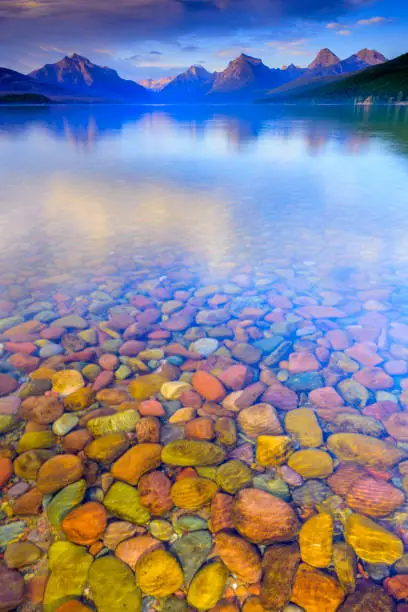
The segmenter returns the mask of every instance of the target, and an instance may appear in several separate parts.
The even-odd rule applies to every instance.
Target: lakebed
[[[183,117],[162,111],[105,115],[102,110],[72,109],[17,113],[15,108],[2,115],[0,150],[5,161],[4,200],[1,211],[0,344],[0,479],[2,487],[0,538],[0,610],[200,610],[260,612],[267,610],[406,611],[408,594],[408,484],[408,273],[405,240],[408,225],[405,204],[407,174],[403,118],[361,114],[302,116],[222,113]]]

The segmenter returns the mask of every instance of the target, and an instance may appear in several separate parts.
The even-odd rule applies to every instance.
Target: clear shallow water
[[[345,109],[341,108],[303,109],[173,109],[140,110],[132,107],[102,107],[98,108],[6,109],[0,110],[0,146],[3,207],[0,211],[1,254],[9,258],[32,248],[45,249],[54,256],[69,252],[69,259],[82,253],[98,258],[131,240],[133,253],[149,255],[164,250],[196,254],[205,267],[215,268],[221,261],[240,257],[253,263],[269,255],[346,260],[364,266],[388,260],[402,266],[406,259],[405,234],[408,217],[406,194],[408,138],[407,109]]]
[[[307,610],[350,610],[391,611],[408,596],[404,548],[408,542],[407,466],[408,450],[408,251],[407,246],[408,108],[150,108],[102,107],[0,108],[0,430],[0,482],[5,484],[0,512],[0,551],[14,570],[0,584],[0,599],[27,610],[52,609],[56,602],[77,596],[102,608],[112,591],[103,576],[113,576],[125,603],[137,611],[139,604],[133,578],[102,564],[88,574],[91,557],[84,557],[80,576],[61,581],[55,568],[43,594],[48,565],[45,553],[53,540],[69,540],[134,567],[143,528],[165,541],[165,548],[182,564],[183,578],[175,567],[144,582],[136,567],[136,581],[144,592],[143,609],[184,612],[183,597],[200,609],[257,612],[284,608],[289,601]],[[130,512],[109,502],[110,468],[117,479],[138,488],[152,519],[130,519],[147,525],[136,532],[119,524]],[[118,426],[104,421],[104,432],[123,429],[125,438],[108,461],[86,446],[103,425],[86,425],[95,415],[116,416],[119,411],[127,414]],[[209,573],[210,600],[200,601],[207,589],[188,587],[192,576],[204,563],[196,548],[210,551],[216,532],[217,555],[228,568],[228,576],[215,593],[217,566]],[[42,451],[38,464],[56,454],[75,454],[80,467],[66,479],[57,472],[30,472],[21,458],[33,445]],[[145,443],[166,445],[180,438],[188,445],[146,465],[138,458],[142,479],[125,450]],[[108,531],[101,507],[74,528],[60,522],[76,504],[79,510],[92,500],[109,508]],[[85,496],[57,511],[58,489],[80,478],[85,470]],[[11,541],[38,543],[28,568],[20,565]],[[78,565],[74,549],[64,549],[59,568],[66,577]],[[70,393],[84,385],[91,400],[76,404]],[[23,435],[54,431],[59,437],[43,443]],[[188,439],[215,443],[211,450],[190,450]],[[154,372],[163,378],[149,387],[143,375]],[[45,497],[25,498],[35,483]],[[195,474],[206,480],[198,491],[190,480]],[[186,396],[173,382],[193,383]],[[70,370],[70,383],[58,380],[60,370]],[[300,552],[305,565],[299,565],[297,529],[301,527]],[[198,528],[196,545],[183,537]],[[184,474],[181,466],[209,465]],[[187,476],[188,493],[175,481]],[[232,606],[213,608],[219,599],[228,600]],[[210,378],[195,377],[196,370],[213,373]],[[30,586],[22,593],[21,575]],[[123,504],[129,499],[129,489],[122,494]],[[110,467],[121,456],[119,467]]]

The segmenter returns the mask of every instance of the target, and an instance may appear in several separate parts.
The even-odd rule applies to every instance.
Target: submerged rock
[[[260,595],[260,604],[269,610],[279,610],[284,608],[288,603],[291,598],[293,583],[297,568],[300,562],[299,546],[295,543],[291,544],[275,545],[270,547],[265,551],[262,562],[263,572],[263,578]],[[284,572],[281,568],[285,568]],[[257,612],[254,608],[253,612]],[[257,611],[262,612],[262,610]]]
[[[89,583],[94,602],[97,607],[98,612],[117,612],[125,610],[137,612],[141,612],[142,608],[142,600],[141,593],[135,582],[133,573],[125,563],[113,556],[108,555],[95,560],[89,570]]]
[[[225,451],[221,448],[210,442],[189,440],[176,440],[167,444],[163,449],[161,457],[162,462],[171,465],[181,466],[214,465],[220,464],[225,459]]]
[[[184,573],[184,582],[188,585],[197,571],[203,564],[207,558],[213,544],[211,534],[205,530],[199,530],[184,535],[174,542],[170,550],[180,562]]]
[[[43,605],[45,612],[53,612],[59,603],[63,603],[66,598],[70,597],[81,596],[87,582],[89,570],[93,561],[93,557],[82,547],[69,542],[58,541],[52,544],[48,552],[48,561],[50,574],[45,591]]]
[[[136,565],[135,571],[136,579],[136,583],[145,594],[157,597],[165,597],[172,594],[178,590],[183,583],[184,578],[182,570],[176,559],[171,554],[166,551],[158,549],[143,555]]]
[[[150,515],[146,507],[142,504],[139,491],[133,487],[123,482],[115,482],[111,487],[103,500],[103,504],[110,513],[119,518],[137,524],[144,525],[149,521]]]
[[[309,612],[321,612],[323,609],[326,612],[335,612],[343,601],[345,595],[344,591],[338,582],[330,576],[305,564],[301,564],[296,574],[291,600]]]
[[[292,507],[282,500],[261,490],[248,488],[237,493],[232,504],[232,520],[237,531],[249,541],[260,544],[266,544],[276,542],[290,541],[296,536],[298,529],[297,519]]]
[[[206,610],[212,608],[221,598],[223,594],[228,576],[228,570],[220,561],[213,561],[204,566],[197,572],[192,581],[187,594],[187,602],[192,606],[200,610]]]
[[[402,557],[404,549],[402,541],[395,535],[369,519],[359,514],[352,514],[347,520],[345,528],[345,538],[348,544],[352,546],[357,556],[369,563],[383,563],[387,565],[392,565]]]

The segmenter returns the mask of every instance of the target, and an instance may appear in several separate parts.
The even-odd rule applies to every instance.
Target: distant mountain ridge
[[[302,76],[282,86],[269,90],[268,95],[271,100],[281,101],[295,95],[305,95],[309,89],[320,85],[325,85],[335,81],[342,80],[351,74],[365,70],[373,66],[379,65],[387,62],[385,56],[375,50],[363,49],[357,53],[352,55],[342,61],[328,49],[322,49],[315,59],[309,66]]]
[[[173,77],[163,77],[158,79],[148,78],[137,81],[139,85],[140,85],[148,90],[155,91],[153,92],[161,91],[167,84],[173,80]]]
[[[17,102],[20,96],[22,101],[36,100],[34,96],[39,96],[38,101],[43,97],[43,101],[50,100],[65,102],[66,101],[94,101],[91,97],[80,96],[73,92],[58,85],[40,82],[28,75],[24,75],[16,71],[5,68],[0,68],[0,97],[13,96]]]
[[[165,86],[161,92],[161,99],[166,102],[196,102],[201,100],[206,96],[213,86],[215,77],[215,73],[208,72],[204,67],[193,65],[189,69],[177,76]]]
[[[308,88],[301,89],[295,88],[291,91],[282,91],[276,95],[271,95],[264,101],[271,102],[295,102],[300,101],[325,102],[371,103],[375,101],[384,103],[400,101],[408,101],[408,53],[384,63],[378,63],[361,71],[346,75],[331,82],[317,82]]]
[[[246,103],[270,96],[279,98],[291,91],[303,91],[311,87],[327,84],[353,73],[363,71],[372,66],[379,66],[388,60],[376,50],[364,49],[343,60],[326,47],[320,51],[308,67],[302,68],[292,64],[281,68],[269,68],[262,60],[243,53],[229,63],[223,71],[211,73],[202,66],[194,65],[172,79],[146,80],[146,87],[139,83],[121,78],[116,70],[95,64],[88,59],[76,53],[65,57],[54,64],[48,64],[26,75],[0,68],[0,94],[3,90],[6,94],[25,93],[42,95],[58,101],[65,97],[74,102],[80,100],[105,102],[146,103]]]
[[[150,102],[150,93],[143,87],[134,81],[122,79],[115,70],[107,67],[98,66],[86,58],[74,53],[53,64],[47,64],[41,68],[30,73],[29,76],[45,84],[57,85],[76,92],[115,101],[140,102]]]

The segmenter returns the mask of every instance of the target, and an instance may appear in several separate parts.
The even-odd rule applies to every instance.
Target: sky
[[[300,66],[307,66],[321,48],[328,47],[342,59],[363,48],[374,48],[390,59],[408,51],[408,3],[403,0],[0,0],[0,65],[25,73],[75,52],[98,64],[115,68],[121,76],[136,80],[176,75],[193,64],[200,64],[209,70],[223,70],[229,62],[242,52],[260,58],[271,68],[293,63]]]

